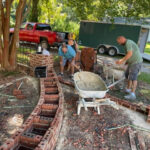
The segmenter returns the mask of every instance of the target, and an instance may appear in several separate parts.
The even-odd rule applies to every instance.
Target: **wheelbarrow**
[[[94,107],[96,111],[97,109],[98,114],[100,114],[100,105],[110,105],[115,108],[118,109],[118,108],[115,102],[111,101],[109,98],[105,98],[106,94],[109,90],[109,88],[122,81],[123,79],[124,81],[124,77],[121,79],[115,82],[111,85],[107,86],[102,78],[98,75],[91,72],[83,71],[82,71],[74,74],[74,80],[75,88],[79,96],[79,98],[77,112],[78,116],[80,113],[81,107],[84,107],[86,111],[87,109],[88,111],[88,107]],[[88,102],[84,99],[89,99],[89,98],[93,100],[92,101]]]

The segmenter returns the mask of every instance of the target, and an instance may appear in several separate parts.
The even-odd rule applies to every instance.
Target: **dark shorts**
[[[135,80],[137,80],[138,74],[142,66],[142,63],[136,63],[138,64],[134,64],[130,66],[129,65],[125,73],[125,75],[126,79],[134,81]]]

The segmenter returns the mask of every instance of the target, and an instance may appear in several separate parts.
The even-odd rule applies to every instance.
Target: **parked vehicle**
[[[26,23],[22,24],[21,28],[20,29],[19,36],[19,40],[22,41],[30,42],[40,44],[42,48],[43,47],[56,46],[58,47],[62,42],[67,40],[68,33],[66,32],[60,32],[52,31],[52,30],[49,24],[38,23],[34,23],[28,22],[30,23]],[[14,32],[14,28],[11,28],[10,31],[10,36],[12,36]]]
[[[129,39],[131,39],[137,43],[139,45],[141,53],[144,55],[142,56],[150,59],[150,55],[149,58],[147,55],[149,54],[144,54],[144,51],[148,36],[149,30],[150,27],[148,26],[137,25],[121,24],[117,24],[107,23],[97,22],[81,21],[80,25],[79,38],[79,44],[83,46],[91,47],[96,49],[99,54],[103,54],[106,53],[110,55],[110,56],[114,56],[117,54],[124,54],[124,48],[117,43],[116,40],[117,37],[122,35]]]

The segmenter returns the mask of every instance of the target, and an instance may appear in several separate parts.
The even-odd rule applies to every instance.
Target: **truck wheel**
[[[106,47],[104,45],[100,45],[102,46],[99,46],[98,51],[99,54],[104,54],[106,51]]]
[[[41,46],[41,48],[48,49],[49,47],[48,41],[46,40],[41,40],[40,44]]]
[[[115,56],[117,53],[117,49],[115,47],[112,47],[108,48],[108,54],[111,56]]]

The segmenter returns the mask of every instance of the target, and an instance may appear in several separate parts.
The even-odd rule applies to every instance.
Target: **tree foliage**
[[[79,27],[79,22],[82,20],[87,20],[100,21],[106,18],[113,20],[114,17],[136,17],[134,18],[146,17],[150,16],[150,8],[149,10],[150,5],[150,1],[148,0],[123,0],[125,1],[119,0],[83,0],[85,1],[77,0],[50,0],[52,1],[46,0],[38,0],[39,1],[38,6],[38,10],[39,14],[38,19],[39,22],[46,22],[51,24],[54,30],[67,31],[73,32],[72,31],[75,27],[75,30],[76,34]],[[36,0],[32,0],[33,2],[38,1]]]
[[[62,31],[75,32],[73,33],[78,34],[79,26],[78,22],[75,21],[70,19],[72,17],[69,12],[71,12],[71,8],[70,8],[62,3],[63,2],[59,2],[56,0],[50,0],[52,1],[44,0],[40,0],[39,5],[41,6],[40,11],[41,11],[41,15],[39,17],[39,22],[43,22],[49,23],[52,27],[53,30],[58,31]],[[70,18],[69,17],[70,15]]]
[[[4,0],[0,0],[0,63],[2,67],[6,69],[15,68],[16,64],[15,59],[16,61],[16,52],[19,40],[19,28],[22,21],[32,21],[37,22],[50,23],[53,29],[53,30],[74,32],[74,33],[78,34],[79,30],[79,24],[81,20],[88,20],[99,21],[105,19],[103,18],[108,18],[113,20],[113,17],[134,17],[138,18],[143,17],[150,17],[150,0]],[[9,29],[11,26],[15,26],[15,32],[12,40],[10,40]],[[5,1],[5,5],[3,2]]]
[[[86,1],[75,0],[69,1],[71,0],[65,0],[68,6],[72,7],[74,8],[77,15],[80,19],[89,20],[89,19],[100,20],[105,17],[107,17],[111,18],[119,16],[120,17],[138,17],[136,18],[142,17],[146,17],[150,16],[150,1],[148,0],[122,0],[84,0]]]

